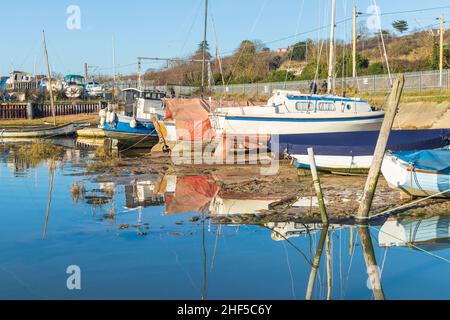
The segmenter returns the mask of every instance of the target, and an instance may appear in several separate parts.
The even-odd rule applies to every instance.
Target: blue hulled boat
[[[160,120],[164,118],[165,114],[165,93],[158,90],[141,90],[131,88],[123,90],[126,102],[125,111],[120,114],[116,113],[111,109],[100,111],[100,128],[104,130],[106,136],[110,138],[118,140],[121,145],[134,145],[134,147],[152,147],[148,142],[156,141],[158,136],[153,123],[154,118]]]

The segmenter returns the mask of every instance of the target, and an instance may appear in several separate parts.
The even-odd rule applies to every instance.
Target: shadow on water
[[[132,273],[148,269],[155,271],[162,267],[165,271],[156,275],[160,284],[172,282],[171,278],[180,275],[172,273],[178,268],[185,273],[193,288],[186,288],[183,297],[198,299],[231,298],[243,287],[250,293],[242,298],[254,298],[265,292],[264,298],[286,298],[289,291],[296,300],[298,291],[307,299],[385,299],[389,297],[403,298],[408,292],[397,293],[397,284],[389,272],[407,274],[409,266],[401,263],[406,254],[416,254],[407,262],[418,266],[426,259],[449,263],[450,245],[450,217],[440,216],[422,219],[403,216],[387,218],[366,226],[337,223],[326,225],[297,218],[286,220],[268,220],[262,215],[285,197],[281,194],[263,196],[250,192],[225,191],[211,176],[180,176],[162,173],[118,176],[114,177],[96,176],[83,177],[69,176],[64,189],[72,203],[67,210],[84,214],[62,217],[57,202],[61,192],[61,172],[55,169],[91,159],[95,146],[70,146],[71,141],[65,141],[57,158],[52,156],[36,164],[31,163],[19,153],[21,145],[0,145],[0,161],[17,177],[32,171],[39,165],[49,178],[49,185],[42,186],[47,202],[45,215],[41,215],[40,226],[44,225],[43,237],[46,244],[61,238],[57,230],[68,218],[77,227],[64,226],[64,239],[78,240],[80,232],[95,222],[95,234],[91,235],[94,240],[98,237],[107,248],[104,231],[113,232],[113,250],[121,249],[122,254],[139,261],[133,254],[135,245],[157,254],[159,258],[134,270],[132,264],[122,268]],[[420,277],[425,270],[413,270],[408,277]],[[112,268],[124,259],[106,260]],[[230,277],[235,277],[240,280],[231,286]],[[437,284],[445,274],[436,274]],[[430,297],[443,296],[441,291],[435,295],[430,291]],[[261,285],[262,279],[271,285]],[[189,268],[181,261],[189,261]],[[179,297],[175,291],[170,297]],[[167,253],[174,252],[175,259]],[[92,244],[97,251],[102,249]],[[156,276],[145,273],[141,276]]]

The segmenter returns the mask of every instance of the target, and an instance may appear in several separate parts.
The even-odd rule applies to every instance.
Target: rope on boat
[[[138,145],[144,141],[148,138],[156,133],[156,129],[154,130],[150,133],[148,134],[140,140],[131,146],[123,150],[120,150],[120,152],[121,154],[129,150],[134,148],[134,147]]]
[[[377,214],[369,217],[359,217],[355,214],[354,217],[359,219],[360,220],[370,220],[380,216],[386,215],[393,212],[406,208],[411,206],[439,196],[450,192],[450,189],[447,189],[447,190],[434,194],[425,198],[422,198],[411,202],[400,206],[393,209],[390,209]]]

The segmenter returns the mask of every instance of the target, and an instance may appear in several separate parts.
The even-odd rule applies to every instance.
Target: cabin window
[[[349,104],[347,104],[347,109],[349,112],[352,108],[353,107]]]
[[[334,103],[324,102],[320,102],[318,105],[318,110],[321,111],[336,111],[336,107]]]
[[[297,102],[296,105],[296,110],[302,112],[310,112],[314,110],[314,107],[312,102]]]

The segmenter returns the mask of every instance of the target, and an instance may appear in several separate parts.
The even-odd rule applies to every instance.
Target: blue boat
[[[318,170],[336,173],[360,173],[367,172],[371,166],[376,145],[379,135],[379,131],[363,131],[355,133],[347,133],[343,132],[337,133],[309,134],[284,136],[280,136],[270,141],[269,145],[273,153],[288,154],[293,160],[293,165],[298,168],[309,169],[310,167],[307,149],[313,147],[315,153]],[[388,144],[388,149],[393,151],[421,150],[442,148],[450,144],[450,130],[444,129],[442,130],[395,130],[391,132],[390,138]]]
[[[386,155],[383,163],[382,170],[384,176],[391,187],[402,190],[403,192],[412,196],[427,197],[432,196],[450,198],[450,148],[443,149],[416,151],[390,152]]]
[[[1,77],[0,80],[0,89],[1,89],[0,91],[6,91],[7,81],[10,78],[8,77]]]
[[[120,144],[125,146],[142,147],[151,147],[150,142],[157,142],[158,136],[153,123],[153,119],[162,120],[165,116],[165,93],[158,90],[140,90],[132,88],[123,90],[126,103],[125,111],[121,114],[116,113],[110,109],[100,111],[100,124],[99,128],[103,129],[107,137],[118,140]]]

